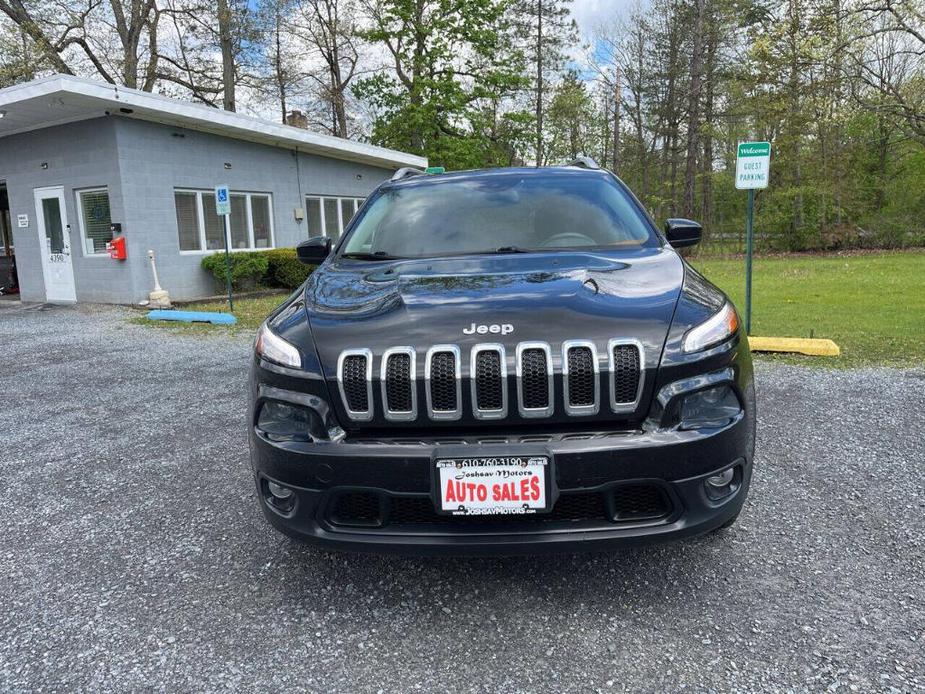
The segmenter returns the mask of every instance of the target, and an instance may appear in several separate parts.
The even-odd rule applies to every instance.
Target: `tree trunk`
[[[668,55],[666,87],[663,108],[665,125],[663,129],[661,173],[661,182],[659,215],[664,214],[665,200],[665,185],[667,185],[668,216],[674,216],[677,205],[676,197],[678,164],[677,159],[677,148],[679,125],[677,86],[678,74],[678,33],[674,27],[675,18],[670,16],[666,19],[667,27]]]
[[[145,72],[144,81],[142,89],[149,92],[153,91],[157,78],[158,60],[159,56],[158,33],[158,28],[160,20],[160,11],[154,3],[152,9],[153,15],[149,18],[147,23],[148,35],[148,60]]]
[[[712,181],[714,153],[713,148],[713,132],[712,123],[714,115],[714,88],[717,44],[717,32],[711,18],[709,30],[707,34],[706,59],[704,87],[704,105],[703,121],[705,128],[702,133],[703,145],[703,160],[701,166],[702,173],[701,190],[702,201],[700,215],[706,236],[711,233],[713,226],[713,200]]]
[[[233,16],[227,0],[217,0],[217,14],[219,29],[219,39],[222,58],[223,110],[236,112],[235,84],[235,64],[233,30]]]
[[[537,22],[536,45],[536,102],[535,106],[536,124],[536,166],[544,166],[543,132],[543,94],[544,90],[543,77],[543,0],[537,0]]]
[[[0,0],[0,10],[10,18],[34,43],[39,52],[47,59],[55,72],[70,75],[74,73],[58,52],[55,47],[31,15],[21,0],[12,0],[8,3],[4,0]]]
[[[889,131],[885,116],[879,115],[877,119],[879,135],[877,145],[877,181],[875,191],[875,198],[874,205],[877,212],[882,211],[885,201],[889,139]]]
[[[636,132],[641,188],[641,199],[647,202],[649,191],[649,160],[646,143],[643,109],[642,77],[643,73],[645,54],[645,47],[641,31],[638,36],[635,59],[636,69],[636,81],[633,112]]]
[[[790,59],[788,85],[789,128],[792,145],[793,159],[792,167],[795,192],[793,203],[792,231],[789,250],[802,250],[803,206],[801,153],[802,123],[800,104],[800,52],[799,44],[801,29],[801,17],[798,7],[799,0],[789,0],[789,39]]]
[[[610,104],[605,92],[602,108],[603,109],[601,123],[602,130],[601,135],[601,146],[599,162],[608,167],[611,160],[610,146],[611,142],[611,135]]]
[[[424,76],[427,59],[426,52],[426,39],[423,27],[425,0],[417,0],[415,23],[416,28],[414,52],[412,63],[411,85],[409,99],[416,116],[410,136],[413,153],[423,153],[424,147],[424,139],[423,126],[418,115],[423,104],[423,97],[421,93],[421,83]]]
[[[340,66],[340,56],[335,42],[333,50],[332,74],[331,76],[334,89],[332,96],[334,117],[334,135],[341,138],[347,138],[347,119],[345,105],[345,87],[342,82],[342,78]]]
[[[692,52],[690,70],[690,88],[688,106],[688,123],[683,210],[683,215],[688,218],[692,218],[694,214],[695,182],[697,169],[697,157],[699,149],[700,114],[700,102],[703,62],[703,33],[705,6],[706,0],[695,0],[694,5],[696,14],[694,23]]]
[[[620,164],[621,125],[620,121],[621,115],[621,78],[620,67],[618,64],[615,69],[614,102],[612,136],[613,136],[612,151],[612,161],[611,170],[616,173]]]
[[[20,33],[22,45],[23,65],[23,78],[28,81],[35,79],[35,68],[34,61],[32,60],[28,37],[24,29],[20,28]]]
[[[286,84],[282,62],[281,29],[281,16],[278,3],[275,14],[275,33],[274,37],[275,49],[274,64],[276,80],[280,103],[282,123],[287,124],[288,112]]]

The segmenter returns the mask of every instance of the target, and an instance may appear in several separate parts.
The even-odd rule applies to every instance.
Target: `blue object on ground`
[[[219,325],[234,325],[238,320],[232,315],[228,313],[187,311],[173,310],[151,310],[147,315],[148,320],[161,320],[191,322],[204,322]]]

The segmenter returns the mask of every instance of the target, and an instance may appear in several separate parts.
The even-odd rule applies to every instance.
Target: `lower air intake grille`
[[[476,401],[476,407],[480,410],[500,410],[503,406],[503,393],[501,356],[499,352],[486,350],[478,353],[476,357],[475,379]]]
[[[574,347],[569,350],[567,355],[568,363],[568,404],[573,407],[584,406],[590,406],[595,404],[595,383],[596,375],[594,369],[594,362],[592,350],[588,347]]]
[[[521,381],[523,404],[524,408],[535,409],[547,408],[549,404],[548,367],[545,350],[538,348],[528,348],[523,350],[521,357]]]
[[[432,409],[436,412],[449,412],[454,411],[458,408],[457,395],[456,358],[454,352],[438,352],[432,355],[430,375],[430,384]]]
[[[350,355],[345,357],[343,363],[342,384],[348,408],[355,412],[365,412],[369,410],[369,405],[367,383],[367,357],[362,355]]]
[[[551,512],[546,514],[449,516],[437,513],[432,500],[426,497],[392,497],[390,501],[389,525],[416,525],[423,524],[450,525],[461,528],[490,526],[495,525],[511,525],[526,526],[547,524],[551,522],[584,521],[595,521],[606,522],[608,518],[603,496],[599,493],[564,493],[559,498]]]
[[[346,492],[338,495],[330,506],[328,516],[331,522],[337,525],[358,526],[376,526],[381,525],[382,518],[381,516],[380,495],[364,492]]]
[[[612,492],[614,505],[614,521],[636,521],[657,519],[668,515],[671,510],[671,502],[662,488],[652,484],[633,484],[618,487]]]
[[[452,526],[461,530],[487,529],[492,526],[528,528],[547,525],[551,523],[595,523],[599,526],[660,520],[669,517],[673,508],[669,497],[660,486],[643,483],[634,483],[618,487],[607,492],[562,492],[549,514],[451,516],[436,512],[433,499],[428,496],[390,496],[370,492],[348,491],[339,493],[327,506],[327,519],[336,526],[377,527],[428,525]]]
[[[637,399],[640,377],[640,365],[639,350],[635,345],[627,344],[613,345],[612,385],[613,400],[616,405],[632,405]]]
[[[385,385],[387,405],[387,409],[392,412],[412,412],[411,356],[404,353],[390,355],[387,362],[385,377]]]

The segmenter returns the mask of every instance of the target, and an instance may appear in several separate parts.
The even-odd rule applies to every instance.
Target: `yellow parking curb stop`
[[[840,356],[840,349],[836,343],[830,339],[804,338],[765,337],[748,336],[751,352],[772,352],[795,353],[813,356]]]

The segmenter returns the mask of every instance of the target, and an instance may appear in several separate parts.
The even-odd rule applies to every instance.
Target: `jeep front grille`
[[[418,419],[418,380],[422,378],[426,405],[426,418],[433,421],[460,420],[465,409],[478,419],[500,419],[508,416],[509,375],[505,347],[499,344],[480,344],[472,347],[467,364],[471,400],[465,403],[462,397],[462,353],[457,345],[434,345],[427,350],[422,371],[419,375],[415,349],[411,347],[393,347],[385,350],[378,363],[381,400],[373,401],[373,356],[369,349],[347,350],[339,356],[337,376],[342,400],[349,418],[355,421],[371,421],[378,408],[384,418],[391,421],[413,421]],[[554,383],[557,368],[561,369],[561,411],[571,416],[594,415],[601,411],[601,388],[608,387],[611,412],[632,413],[638,406],[644,379],[643,347],[638,341],[614,339],[608,342],[606,358],[600,356],[596,344],[588,340],[573,340],[564,342],[554,362],[551,346],[542,342],[524,342],[517,345],[514,360],[515,379],[509,385],[516,388],[517,412],[522,418],[550,417],[558,408]]]

